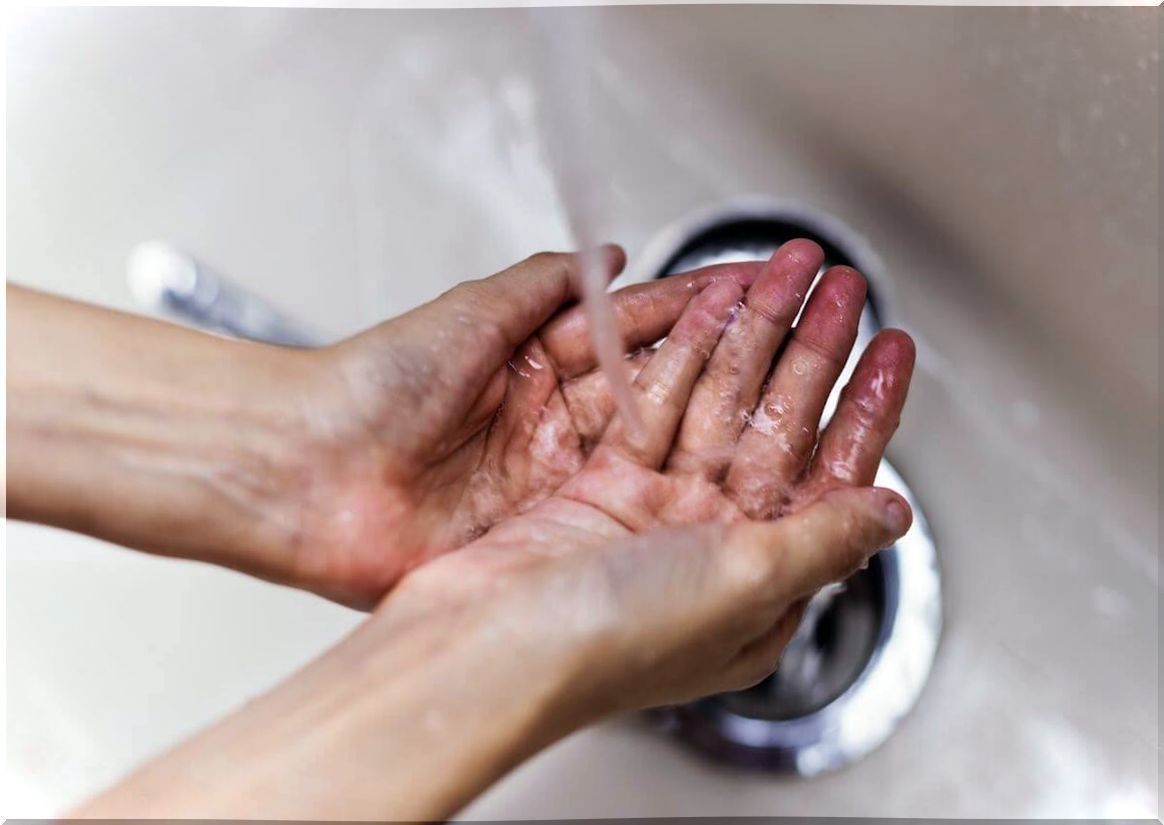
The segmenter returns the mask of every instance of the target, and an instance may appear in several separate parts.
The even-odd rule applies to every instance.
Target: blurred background
[[[1153,8],[675,7],[540,10],[320,11],[265,9],[53,9],[20,14],[8,36],[7,273],[11,280],[124,309],[137,309],[126,283],[126,257],[139,242],[163,238],[330,338],[343,336],[541,249],[573,246],[581,207],[595,230],[626,246],[632,261],[675,221],[745,194],[771,195],[840,218],[877,254],[883,315],[919,340],[919,372],[891,457],[926,510],[942,564],[945,631],[931,678],[916,708],[879,750],[845,770],[806,781],[735,769],[696,754],[632,716],[574,735],[522,767],[464,812],[467,818],[734,815],[1158,817],[1159,382],[1159,16]],[[49,529],[7,523],[8,816],[51,816],[276,682],[342,635],[360,616],[319,599],[197,564],[154,559]],[[565,121],[590,139],[554,143]],[[582,207],[568,180],[583,181],[590,195]]]

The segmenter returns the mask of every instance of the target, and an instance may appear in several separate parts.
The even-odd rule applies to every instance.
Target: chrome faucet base
[[[272,307],[265,301],[211,271],[193,258],[163,242],[153,241],[140,244],[132,250],[127,263],[127,281],[135,300],[143,309],[211,331],[239,338],[292,347],[310,347],[321,343],[298,323]]]

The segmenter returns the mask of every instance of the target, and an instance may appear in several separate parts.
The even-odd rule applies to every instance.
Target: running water
[[[564,9],[536,9],[532,11],[539,32],[542,84],[541,104],[546,138],[545,147],[555,174],[559,197],[576,244],[582,251],[580,268],[575,274],[575,290],[582,298],[596,359],[609,384],[624,426],[636,432],[641,422],[624,365],[627,353],[607,289],[612,276],[599,245],[610,239],[601,233],[601,216],[609,209],[611,182],[599,161],[602,155],[597,149],[603,138],[602,124],[594,115],[588,69],[594,59],[586,44],[593,43],[589,13],[572,13],[568,22],[563,19]]]

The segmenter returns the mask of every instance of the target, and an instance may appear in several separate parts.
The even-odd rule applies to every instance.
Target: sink
[[[1152,8],[678,7],[555,9],[541,16],[586,18],[590,116],[605,132],[589,159],[605,193],[600,228],[639,259],[662,228],[732,197],[771,196],[835,216],[860,234],[881,263],[882,322],[907,328],[919,342],[918,376],[890,457],[922,503],[941,558],[944,630],[931,677],[914,710],[878,750],[844,770],[807,780],[739,770],[683,748],[636,714],[576,734],[522,766],[463,812],[464,819],[667,816],[1159,817],[1158,637],[1159,561],[1158,17]],[[352,11],[94,8],[33,10],[17,16],[8,42],[8,276],[14,280],[127,309],[126,257],[141,241],[164,237],[326,336],[342,336],[539,249],[571,246],[570,210],[544,146],[541,26],[527,10]],[[8,816],[50,816],[275,682],[347,631],[360,615],[315,598],[200,565],[150,558],[50,529],[7,523]]]

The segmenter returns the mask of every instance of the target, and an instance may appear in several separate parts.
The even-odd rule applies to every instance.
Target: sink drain
[[[880,641],[880,630],[884,625],[885,594],[888,574],[880,557],[873,557],[868,569],[859,572],[834,590],[827,590],[811,602],[799,630],[784,652],[779,670],[772,676],[749,690],[720,696],[720,705],[729,712],[749,718],[778,721],[801,718],[817,712],[835,701],[854,683],[870,661]]]
[[[874,557],[866,569],[814,599],[774,674],[749,690],[713,696],[691,704],[653,712],[653,717],[666,730],[708,755],[733,764],[804,776],[823,773],[856,761],[883,743],[918,699],[933,663],[941,627],[940,581],[935,547],[920,505],[894,467],[883,460],[875,483],[901,493],[914,509],[914,525],[895,545]],[[665,277],[714,263],[767,258],[782,242],[802,236],[818,242],[826,253],[822,271],[840,263],[860,269],[869,280],[869,297],[861,317],[857,343],[821,420],[827,421],[860,353],[881,326],[885,291],[877,260],[860,236],[836,219],[796,205],[765,199],[746,199],[698,215],[667,229],[645,250],[628,282]]]

